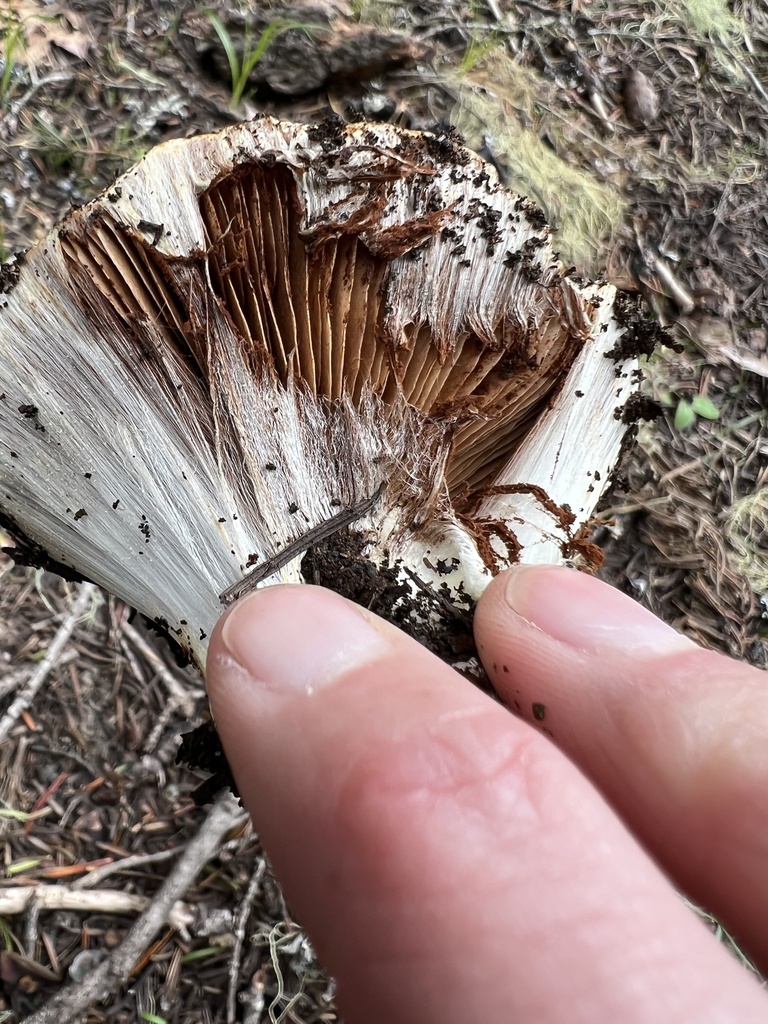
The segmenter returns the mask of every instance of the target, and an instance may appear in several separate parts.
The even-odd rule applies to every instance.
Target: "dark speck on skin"
[[[546,706],[542,703],[533,702],[532,707],[532,711],[534,719],[539,722],[545,721],[546,713]]]

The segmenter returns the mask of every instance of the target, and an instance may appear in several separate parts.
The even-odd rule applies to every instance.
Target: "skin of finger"
[[[532,1020],[556,1023],[607,1020],[633,1022],[757,1020],[766,1011],[761,997],[682,905],[592,788],[554,748],[403,635],[381,623],[392,635],[392,652],[309,696],[291,695],[264,703],[252,679],[238,677],[214,633],[209,656],[209,688],[217,725],[242,794],[293,909],[339,982],[342,1009],[349,1022],[441,1022]],[[279,596],[259,625],[271,636],[293,611],[290,598]]]
[[[486,590],[476,612],[475,629],[481,656],[499,695],[518,713],[547,734],[594,781],[632,830],[691,898],[716,913],[758,965],[768,969],[768,886],[765,881],[768,858],[768,675],[718,654],[696,648],[658,657],[629,655],[611,650],[589,655],[559,643],[511,613],[504,599],[504,580],[499,578]],[[545,718],[538,722],[533,713],[533,704]]]

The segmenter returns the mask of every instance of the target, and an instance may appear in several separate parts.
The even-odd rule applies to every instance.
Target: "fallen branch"
[[[48,648],[46,655],[22,691],[12,703],[0,722],[0,743],[7,739],[8,735],[22,713],[29,708],[50,672],[59,664],[61,655],[73,632],[97,592],[97,588],[90,582],[81,585],[75,602],[61,624]]]
[[[180,898],[189,888],[206,863],[217,853],[225,835],[244,818],[232,795],[226,792],[219,796],[198,833],[188,844],[172,872],[131,929],[123,942],[106,961],[97,967],[85,982],[65,988],[50,999],[43,1008],[25,1019],[24,1024],[64,1024],[82,1015],[88,1007],[107,998],[128,980],[136,962],[158,931],[169,921],[172,910]]]

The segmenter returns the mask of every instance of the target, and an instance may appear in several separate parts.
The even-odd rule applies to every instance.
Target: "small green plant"
[[[197,950],[193,950],[181,957],[181,964],[185,965],[225,954],[227,951],[220,946],[203,947]]]
[[[142,140],[141,136],[136,136],[134,126],[124,122],[118,122],[115,127],[112,143],[104,155],[118,162],[118,171],[120,172],[141,159],[147,151],[148,147]]]
[[[475,35],[471,36],[458,67],[458,75],[465,75],[478,65],[488,53],[499,47],[504,45],[504,39],[495,32],[491,32],[486,38],[481,38]]]
[[[2,70],[0,74],[0,105],[4,106],[10,97],[13,87],[13,79],[17,64],[14,57],[15,51],[23,45],[24,30],[21,22],[13,21],[9,13],[4,28],[4,42],[2,50]]]
[[[0,941],[4,950],[11,953],[18,944],[4,920],[0,919]]]
[[[679,398],[675,409],[674,420],[674,425],[677,430],[682,431],[686,430],[693,426],[699,418],[707,420],[715,420],[719,419],[720,411],[711,399],[704,395],[696,395],[689,400],[685,398]]]
[[[48,172],[58,178],[71,174],[80,174],[85,157],[94,151],[93,142],[86,127],[79,125],[74,127],[65,123],[62,128],[57,127],[39,114],[35,113],[25,120],[31,132],[31,137],[28,141],[29,149],[37,155]]]
[[[0,808],[0,819],[10,819],[26,823],[30,817],[30,813],[10,808]]]
[[[218,36],[226,55],[229,67],[231,82],[231,94],[230,107],[235,110],[244,97],[249,77],[274,40],[284,33],[292,29],[298,29],[309,33],[314,26],[295,21],[282,19],[269,24],[255,40],[247,21],[244,36],[242,58],[238,53],[231,35],[226,27],[215,13],[207,10],[206,14]]]
[[[28,858],[6,865],[6,875],[9,877],[25,873],[39,867],[42,862],[41,858]]]

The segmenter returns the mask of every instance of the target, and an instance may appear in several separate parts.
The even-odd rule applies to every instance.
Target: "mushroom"
[[[501,186],[494,171],[451,135],[408,132],[387,124],[297,124],[264,119],[156,147],[96,200],[72,212],[3,277],[0,317],[0,520],[17,541],[16,555],[99,583],[160,624],[200,666],[211,629],[227,601],[254,585],[314,579],[368,602],[441,651],[495,572],[516,561],[553,562],[573,558],[594,569],[600,555],[585,539],[597,503],[612,474],[627,430],[627,404],[639,384],[636,357],[654,337],[630,301],[608,284],[583,283],[560,264],[541,210]]]

